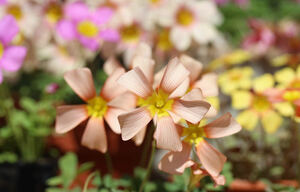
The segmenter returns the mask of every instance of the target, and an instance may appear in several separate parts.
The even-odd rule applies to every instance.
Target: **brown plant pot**
[[[259,181],[255,182],[251,182],[247,180],[239,179],[235,179],[231,184],[229,187],[229,191],[236,192],[240,191],[241,192],[261,192],[265,191],[266,186],[263,182]]]

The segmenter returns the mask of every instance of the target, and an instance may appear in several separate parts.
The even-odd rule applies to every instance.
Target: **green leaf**
[[[37,108],[37,103],[32,99],[28,97],[23,97],[22,99],[21,97],[20,104],[23,108],[24,109],[30,112],[36,112]]]
[[[68,153],[62,157],[59,161],[59,166],[61,171],[61,175],[63,180],[63,183],[64,187],[69,187],[77,175],[77,167],[78,161],[76,155],[73,153]]]
[[[12,130],[8,127],[3,127],[1,128],[0,129],[0,137],[1,137],[5,139],[11,137],[13,134]]]
[[[147,192],[152,192],[156,190],[157,188],[156,184],[152,182],[148,182],[145,186],[145,187],[144,191]]]
[[[134,169],[134,177],[138,178],[142,180],[146,175],[146,170],[140,167],[138,167]]]
[[[108,188],[113,188],[114,185],[113,180],[111,176],[112,175],[105,175],[103,178],[103,182],[105,187]]]
[[[79,167],[77,175],[78,174],[80,174],[84,172],[89,170],[90,169],[94,166],[94,163],[92,162],[86,162],[84,163]]]
[[[100,189],[99,192],[109,192],[109,190],[107,189]]]
[[[15,163],[18,159],[17,155],[11,152],[4,152],[0,154],[0,163],[8,162],[9,163]]]
[[[65,192],[65,190],[60,188],[48,188],[47,187],[46,192]]]
[[[94,178],[92,182],[92,184],[99,187],[100,185],[101,187],[102,182],[101,177],[98,171]]]
[[[57,177],[53,177],[47,180],[47,184],[50,186],[55,186],[59,185],[63,183],[62,177],[60,176],[55,176]]]

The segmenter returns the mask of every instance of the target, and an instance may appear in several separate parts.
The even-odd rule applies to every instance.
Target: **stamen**
[[[107,110],[107,102],[101,97],[96,97],[92,99],[87,102],[88,103],[87,106],[88,115],[94,117],[103,117]]]

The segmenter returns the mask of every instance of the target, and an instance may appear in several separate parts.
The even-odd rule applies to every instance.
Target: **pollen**
[[[293,81],[290,86],[292,88],[300,89],[300,79],[297,79]]]
[[[4,47],[0,41],[0,58],[1,58],[4,52]]]
[[[46,9],[46,16],[49,22],[51,23],[55,23],[59,21],[63,16],[63,12],[61,6],[55,3],[51,3]]]
[[[203,140],[206,135],[202,126],[198,124],[194,125],[193,124],[189,124],[187,128],[186,126],[183,130],[182,136],[183,136],[185,142],[192,144],[198,145],[196,144],[198,144]]]
[[[87,102],[87,107],[88,115],[94,117],[103,117],[107,110],[107,103],[103,98],[99,96],[100,97],[95,97]]]
[[[296,100],[300,99],[300,90],[293,90],[289,91],[286,91],[283,95],[283,99],[287,100],[288,101],[292,102]]]
[[[181,8],[177,13],[176,17],[177,23],[183,26],[188,26],[193,23],[194,19],[194,15],[191,10],[190,10],[186,8]]]
[[[22,19],[23,15],[22,11],[20,6],[16,4],[11,4],[13,5],[9,5],[6,9],[6,12],[14,17],[15,17],[16,20],[18,20]]]
[[[254,109],[259,112],[262,112],[268,110],[269,108],[270,110],[271,104],[267,99],[265,96],[260,95],[256,95],[255,97],[254,95],[253,103],[253,105],[252,103]]]
[[[90,21],[83,21],[79,23],[77,27],[78,32],[82,35],[86,37],[90,38],[94,37],[98,35],[99,31],[98,27],[92,22]]]
[[[136,24],[134,24],[127,26],[123,26],[120,30],[121,37],[124,42],[134,42],[138,40],[140,36],[141,32],[139,28]]]
[[[158,115],[158,117],[169,116],[169,115],[168,111],[172,110],[172,107],[174,100],[167,98],[170,96],[162,90],[157,90],[159,91],[155,92],[150,96],[145,99],[141,98],[138,101],[138,105],[142,107],[147,107],[149,111],[150,111],[152,116]]]
[[[164,51],[166,51],[172,48],[173,47],[171,42],[170,39],[170,31],[166,29],[165,29],[161,31],[158,36],[158,42],[157,44],[160,49]]]

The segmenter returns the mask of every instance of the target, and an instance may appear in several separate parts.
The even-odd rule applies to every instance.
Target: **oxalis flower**
[[[268,90],[274,87],[274,80],[271,74],[266,74],[261,76],[254,79],[253,82],[253,90],[249,91],[244,90],[234,91],[232,94],[232,107],[236,109],[243,110],[237,117],[237,121],[245,128],[249,130],[253,130],[261,121],[262,126],[267,133],[272,133],[276,132],[278,128],[279,128],[283,121],[281,115],[286,115],[281,112],[285,110],[279,108],[283,107],[276,105],[268,99]]]
[[[182,174],[186,168],[194,166],[192,169],[194,174],[204,174],[206,170],[208,174],[215,180],[216,184],[225,184],[224,178],[220,174],[226,161],[226,157],[206,141],[205,138],[219,138],[231,135],[236,133],[240,131],[241,127],[233,118],[230,113],[226,113],[226,114],[211,122],[207,124],[201,122],[196,124],[186,123],[185,126],[181,126],[181,131],[183,149],[179,152],[168,152],[161,160],[159,164],[159,169],[168,173],[173,174]],[[196,155],[198,159],[191,159],[191,153],[193,146],[196,150]],[[196,162],[200,159],[200,163]]]
[[[271,101],[273,102],[276,107],[277,105],[277,109],[281,111],[281,113],[285,115],[285,116],[296,117],[297,122],[298,121],[300,120],[300,65],[296,70],[296,71],[291,68],[285,68],[275,73],[275,78],[279,85],[275,88],[267,90],[266,93]]]
[[[122,89],[115,81],[124,73],[124,69],[119,68],[114,73],[109,76],[105,82],[99,95],[96,95],[95,89],[91,72],[88,68],[82,68],[80,69],[76,69],[65,73],[64,77],[66,81],[79,97],[87,103],[82,105],[65,105],[57,107],[57,113],[55,129],[57,133],[64,133],[69,131],[85,120],[89,118],[88,122],[81,141],[83,145],[91,149],[96,149],[103,153],[107,152],[107,142],[104,121],[105,120],[113,131],[118,134],[121,132],[117,117],[120,114],[133,107],[135,103],[133,95],[129,93],[125,93],[126,90]]]
[[[121,129],[122,139],[126,141],[143,132],[144,132],[149,122],[153,119],[156,127],[154,137],[157,143],[157,147],[174,151],[182,151],[182,144],[177,131],[177,127],[173,120],[174,116],[182,118],[192,123],[198,123],[204,116],[210,108],[210,104],[204,101],[198,100],[194,100],[192,101],[181,98],[186,92],[186,87],[181,85],[189,75],[189,71],[181,64],[177,58],[173,58],[168,64],[157,88],[153,89],[153,72],[153,68],[144,69],[144,73],[138,66],[121,76],[118,82],[139,97],[138,104],[138,108],[133,110],[118,117]]]
[[[78,39],[81,43],[83,45],[88,48],[92,50],[97,50],[102,40],[115,42],[119,39],[119,35],[116,30],[108,29],[105,25],[110,19],[113,14],[112,8],[105,7],[101,7],[94,11],[89,10],[89,9],[86,5],[82,3],[76,2],[65,6],[64,13],[65,18],[60,20],[57,26],[58,33],[64,38],[68,40]]]
[[[11,45],[11,43],[15,36],[18,34],[19,30],[17,24],[15,20],[12,16],[6,16],[0,20],[0,83],[2,83],[3,79],[3,77],[2,70],[10,72],[14,72],[19,70],[21,67],[26,55],[27,51],[26,47],[21,46],[17,46]]]

